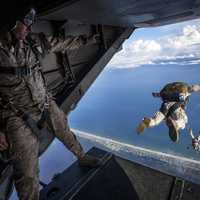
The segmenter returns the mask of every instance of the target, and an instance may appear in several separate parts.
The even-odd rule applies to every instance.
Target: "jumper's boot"
[[[144,118],[142,122],[141,122],[137,128],[137,133],[140,134],[144,132],[145,128],[147,128],[151,125],[150,124],[151,119],[148,118]]]
[[[166,121],[166,123],[169,129],[169,135],[170,139],[174,142],[178,142],[179,140],[179,130],[175,121],[169,116]]]
[[[78,158],[78,162],[81,167],[84,167],[95,168],[101,165],[100,163],[100,159],[97,158],[93,156],[85,154],[83,157]]]

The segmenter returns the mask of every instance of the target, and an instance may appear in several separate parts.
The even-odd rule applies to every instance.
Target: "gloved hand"
[[[8,149],[8,144],[4,133],[0,132],[0,151],[4,151],[4,150]]]
[[[151,120],[150,119],[145,117],[142,121],[138,126],[136,130],[137,133],[139,134],[143,133],[145,129],[149,127]]]

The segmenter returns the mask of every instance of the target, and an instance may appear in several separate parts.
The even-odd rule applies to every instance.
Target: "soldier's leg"
[[[51,124],[54,130],[54,133],[57,138],[75,155],[79,158],[79,157],[83,157],[85,154],[82,147],[77,139],[75,135],[70,129],[68,125],[67,119],[65,113],[59,108],[55,102],[56,101],[51,100],[50,103],[49,112]]]
[[[82,147],[77,139],[75,135],[70,129],[67,123],[67,121],[66,116],[64,112],[60,110],[56,103],[52,100],[50,102],[50,106],[49,108],[51,125],[53,126],[54,132],[56,137],[78,158],[79,163],[81,166],[90,167],[96,167],[100,165],[99,159],[96,158],[92,156],[86,155]]]
[[[186,125],[188,122],[188,118],[186,114],[185,110],[180,107],[180,108],[177,109],[167,118],[166,123],[169,129],[169,136],[173,142],[178,142],[179,140],[180,133],[179,131],[180,129],[184,129]]]
[[[18,195],[20,200],[39,200],[39,183],[38,157],[39,143],[36,137],[26,125],[22,119],[17,117],[13,117],[8,119],[7,128],[7,133],[8,139],[10,146],[10,153],[13,160],[14,177],[15,185]]]
[[[176,124],[177,129],[183,129],[185,128],[187,123],[188,123],[188,118],[186,113],[184,109],[180,107],[181,108],[179,108],[174,111],[174,113],[172,113],[172,117],[177,125]]]

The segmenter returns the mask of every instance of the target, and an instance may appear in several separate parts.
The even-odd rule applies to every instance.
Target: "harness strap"
[[[161,111],[165,116],[167,118],[172,115],[173,112],[177,109],[181,107],[184,108],[186,106],[186,102],[177,102],[168,109],[166,106],[166,102],[164,102],[161,107],[160,109],[160,113]]]
[[[42,62],[42,58],[45,56],[41,53],[40,53],[36,46],[36,42],[29,36],[26,37],[28,38],[26,38],[29,45],[35,56],[37,60],[37,62],[38,60],[40,64]]]
[[[0,73],[9,74],[20,76],[29,76],[31,75],[33,70],[35,70],[36,67],[38,63],[37,63],[31,68],[30,68],[26,66],[12,67],[14,66],[0,66]]]
[[[166,116],[167,118],[172,115],[173,112],[179,108],[185,106],[185,103],[183,102],[176,102],[175,104],[171,106]]]
[[[161,96],[162,100],[166,102],[172,101],[179,102],[180,100],[180,93],[176,92],[178,93],[174,93],[171,95],[163,93]]]
[[[42,115],[40,119],[37,123],[38,128],[41,129],[42,129],[44,124],[47,120],[49,116],[49,110],[46,108],[45,107],[42,113]]]

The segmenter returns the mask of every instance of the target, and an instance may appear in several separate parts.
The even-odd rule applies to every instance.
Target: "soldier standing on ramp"
[[[31,128],[26,123],[24,113],[28,113],[29,116],[37,122],[41,122],[41,119],[48,113],[48,121],[54,132],[56,137],[77,157],[81,166],[96,167],[99,163],[99,159],[86,155],[84,151],[73,132],[70,129],[67,124],[65,113],[61,111],[49,94],[48,94],[40,64],[39,55],[37,48],[41,48],[46,52],[55,51],[61,51],[67,49],[73,49],[78,48],[86,43],[79,37],[68,37],[59,43],[59,38],[52,44],[51,42],[47,49],[42,48],[41,46],[48,46],[49,45],[42,45],[44,41],[37,38],[37,34],[33,34],[32,41],[36,41],[31,44],[27,36],[31,34],[31,27],[35,19],[35,10],[31,8],[24,18],[16,22],[16,26],[10,31],[2,35],[0,39],[0,96],[1,100],[0,111],[1,123],[4,122],[4,126],[1,126],[0,139],[0,150],[8,149],[8,143],[10,155],[13,159],[14,176],[15,186],[20,200],[39,200],[38,152],[39,148],[39,141]]]
[[[144,118],[137,128],[137,133],[141,134],[142,133],[144,132],[145,128],[153,127],[160,124],[164,119],[169,129],[169,136],[173,142],[178,142],[179,140],[179,131],[180,129],[184,129],[186,125],[188,122],[188,118],[185,111],[186,104],[188,103],[191,93],[200,91],[200,85],[191,85],[191,86],[185,83],[181,82],[175,82],[167,84],[159,93],[153,93],[151,94],[155,97],[161,98],[163,102],[159,111],[156,112],[154,117],[150,118]]]

